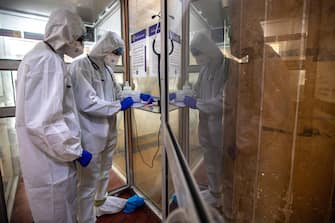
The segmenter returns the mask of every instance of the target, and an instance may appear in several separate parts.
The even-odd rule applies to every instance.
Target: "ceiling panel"
[[[40,15],[48,16],[52,10],[59,8],[66,8],[77,12],[81,16],[85,23],[92,23],[96,21],[100,14],[107,6],[111,4],[112,0],[0,0],[0,9],[8,10]]]

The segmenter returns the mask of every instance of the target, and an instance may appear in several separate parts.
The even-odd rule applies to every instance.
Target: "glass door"
[[[4,200],[6,205],[3,209],[7,211],[7,216],[11,216],[14,204],[16,191],[19,180],[20,172],[20,168],[18,150],[16,138],[15,123],[15,91],[16,71],[2,70],[0,73],[0,140],[0,170],[2,179],[2,183],[4,196]]]
[[[190,1],[183,1],[174,0],[172,1],[164,1],[164,22],[162,27],[164,38],[162,43],[164,54],[161,63],[164,69],[165,75],[161,78],[165,80],[165,86],[162,90],[164,115],[162,119],[164,123],[165,150],[167,155],[167,161],[172,180],[171,184],[173,185],[174,191],[168,191],[168,197],[170,200],[175,197],[178,202],[178,208],[174,209],[169,208],[167,212],[167,222],[210,222],[214,220],[212,216],[202,200],[189,164],[191,147],[188,141],[198,140],[189,134],[189,130],[196,130],[195,126],[190,127],[190,117],[194,116],[184,104],[184,98],[186,93],[191,96],[192,87],[189,78],[188,72],[189,68],[188,63],[189,59],[188,50],[189,26],[188,22],[189,20],[188,16]],[[218,222],[223,221],[218,214],[213,214],[219,218]],[[185,215],[189,217],[187,221]]]
[[[335,39],[334,32],[335,4],[332,0],[318,1],[302,0],[298,2],[286,1],[254,0],[247,1],[239,0],[207,1],[197,1],[167,1],[167,32],[172,34],[166,39],[167,71],[165,76],[168,81],[166,99],[169,107],[178,106],[180,118],[176,122],[183,127],[177,129],[182,132],[171,137],[177,140],[172,150],[182,151],[183,157],[179,162],[186,162],[195,182],[195,186],[208,212],[213,217],[213,213],[219,214],[227,222],[334,222],[335,149],[334,108],[334,51]],[[171,129],[176,126],[173,112],[168,112],[169,118],[164,120]],[[177,83],[170,81],[175,73],[176,67],[180,72]],[[176,50],[176,45],[180,47],[180,54],[168,54],[172,48]]]
[[[130,64],[129,68],[130,74],[129,84],[133,90],[143,93],[148,93],[155,97],[157,103],[153,106],[148,105],[140,108],[132,108],[131,113],[131,132],[132,152],[131,156],[133,167],[133,182],[135,189],[139,190],[154,206],[158,210],[162,210],[162,158],[161,115],[158,103],[160,100],[160,84],[158,64],[159,58],[153,51],[153,39],[156,39],[155,49],[157,53],[160,53],[160,24],[161,19],[160,6],[160,1],[150,0],[135,0],[133,1],[128,1],[129,13],[129,35],[130,57]]]

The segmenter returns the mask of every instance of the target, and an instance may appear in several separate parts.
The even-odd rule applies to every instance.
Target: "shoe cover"
[[[96,207],[96,216],[98,217],[107,214],[112,214],[120,212],[126,205],[127,201],[127,199],[125,199],[113,196],[109,196],[105,199],[107,200],[100,206]]]
[[[208,190],[203,190],[205,191],[201,191],[200,193],[205,202],[213,207],[218,208],[222,206],[222,196],[220,195],[216,196]]]
[[[139,195],[135,195],[131,197],[127,200],[126,206],[123,211],[123,213],[130,213],[132,212],[137,208],[143,205],[144,205],[144,200],[143,198],[138,196]]]

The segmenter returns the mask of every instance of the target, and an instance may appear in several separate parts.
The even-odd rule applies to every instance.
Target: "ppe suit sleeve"
[[[220,88],[216,88],[216,92],[213,95],[213,97],[204,99],[200,97],[200,85],[206,85],[207,79],[206,81],[205,75],[207,74],[202,73],[204,71],[201,71],[199,78],[196,83],[194,87],[195,96],[197,100],[196,106],[200,111],[205,113],[209,115],[213,115],[217,114],[222,113],[223,109],[223,91],[226,78],[224,75],[220,75],[218,79],[214,81],[219,87]],[[212,91],[212,89],[208,87],[207,86],[207,90]]]
[[[63,111],[64,87],[64,80],[65,68],[61,61],[55,61],[55,58],[47,58],[34,65],[34,69],[28,69],[28,65],[23,66],[24,71],[17,73],[26,73],[25,82],[24,118],[28,134],[28,136],[33,144],[51,157],[62,162],[72,161],[81,156],[82,150],[79,131],[77,136],[66,123]]]
[[[117,100],[121,100],[122,98],[122,90],[121,86],[117,83],[115,81],[116,95]]]
[[[223,109],[223,99],[222,90],[218,95],[212,98],[204,100],[205,99],[197,99],[197,102],[196,107],[201,111],[207,114],[211,114],[214,115],[220,113],[222,113]]]
[[[112,101],[114,102],[104,100],[99,97],[96,92],[92,86],[90,74],[89,75],[90,69],[83,69],[79,67],[78,63],[76,64],[72,64],[70,68],[69,68],[71,75],[72,80],[75,99],[77,106],[78,110],[93,116],[100,117],[106,117],[111,116],[119,112],[121,108],[120,101]]]

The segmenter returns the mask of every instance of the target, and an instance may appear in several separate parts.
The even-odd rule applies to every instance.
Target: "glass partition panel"
[[[192,39],[197,32],[201,32],[208,33],[210,32],[210,28],[208,23],[207,22],[201,14],[202,12],[193,4],[192,3],[189,7],[189,38]],[[191,52],[189,52],[189,64],[192,65],[197,65],[196,61]],[[189,43],[190,45],[190,40]]]
[[[133,150],[134,178],[134,185],[151,200],[157,207],[161,208],[162,171],[161,154],[160,123],[160,114],[141,110],[139,109],[132,109],[132,138]]]
[[[15,88],[16,76],[17,71],[0,71],[0,107],[8,107],[15,106],[15,100],[16,92]]]
[[[158,24],[160,21],[160,1],[150,0],[135,0],[129,2],[129,12],[130,68],[130,83],[132,90],[144,93],[148,93],[154,96],[159,100],[160,92],[159,94],[160,85],[158,76],[159,74],[159,56],[154,53],[153,48],[153,43],[155,39],[155,53],[160,54],[160,29]],[[134,182],[135,187],[141,191],[154,205],[161,209],[162,174],[160,127],[161,119],[159,107],[144,106],[146,107],[132,109],[132,139]]]
[[[0,121],[0,168],[2,176],[2,181],[4,185],[5,199],[8,214],[9,218],[14,204],[15,195],[17,187],[20,174],[20,167],[18,149],[16,138],[15,123],[15,118],[1,118]]]
[[[39,41],[37,40],[22,39],[20,38],[6,37],[0,36],[0,59],[4,59],[21,60],[27,52],[31,50]]]
[[[182,53],[182,58],[189,56],[186,81],[191,86],[178,93],[172,103],[179,100],[179,106],[188,111],[182,117],[187,118],[188,134],[180,142],[189,156],[190,166],[199,187],[201,196],[210,208],[219,210],[227,222],[332,222],[334,218],[335,153],[334,100],[334,70],[335,34],[335,4],[332,0],[318,1],[302,0],[298,2],[286,1],[253,0],[199,1],[183,1],[183,16],[188,19],[188,25],[182,31],[183,36],[189,37],[181,47],[190,50]],[[172,6],[168,12],[175,11]],[[174,5],[174,1],[169,2],[170,6]]]
[[[38,41],[33,38],[42,38],[47,21],[46,17],[27,15],[0,10],[0,27],[3,31],[0,37],[0,59],[8,59],[21,60],[26,53],[35,46]]]
[[[96,28],[96,35],[97,39],[100,39],[104,32],[108,31],[112,31],[117,33],[121,36],[122,35],[121,24],[121,10],[120,1],[115,1],[113,5],[109,7],[105,13],[108,16],[101,21],[99,23],[95,28]]]
[[[149,93],[154,96],[159,97],[158,60],[158,56],[153,51],[153,40],[156,39],[155,44],[155,48],[158,54],[160,53],[160,30],[157,25],[160,21],[160,1],[150,0],[135,0],[133,1],[129,1],[129,29],[130,37],[129,35],[130,43],[130,63],[131,84],[132,88],[138,91]]]
[[[224,85],[227,78],[227,70],[228,59],[224,57],[221,49],[224,45],[224,34],[225,30],[224,13],[222,8],[221,1],[184,1],[180,7],[184,9],[179,17],[185,19],[182,24],[185,30],[181,32],[184,45],[181,46],[183,54],[179,60],[184,64],[190,65],[182,70],[182,87],[176,91],[174,96],[170,102],[183,110],[182,126],[186,126],[185,136],[179,142],[183,148],[185,155],[188,159],[191,171],[201,192],[201,196],[208,202],[208,207],[219,208],[222,204],[222,185],[223,143],[223,103],[224,99],[223,94]],[[168,14],[174,12],[174,3],[169,2],[170,6]],[[174,21],[168,22],[168,29],[172,28]],[[169,55],[169,62],[173,60],[173,56]],[[171,75],[171,66],[169,66],[169,75]],[[171,90],[168,95],[174,95]],[[183,121],[187,117],[187,122]]]
[[[0,59],[18,60],[22,60],[25,54],[26,54],[38,43],[43,40],[43,37],[48,17],[38,16],[22,13],[14,12],[10,11],[0,10]],[[90,50],[92,46],[92,42],[84,41],[84,54],[86,55]],[[74,59],[64,55],[64,59],[66,63],[71,63]]]

